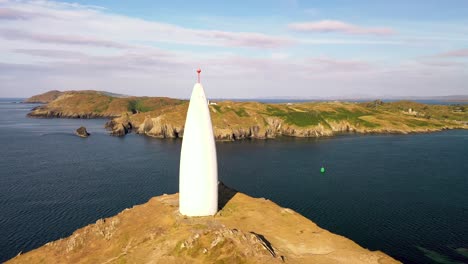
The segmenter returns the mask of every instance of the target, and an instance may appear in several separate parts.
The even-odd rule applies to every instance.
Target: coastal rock
[[[123,136],[127,134],[128,133],[128,129],[122,124],[116,124],[113,128],[110,134],[114,136]]]
[[[332,131],[335,132],[352,132],[356,131],[356,129],[353,125],[348,122],[343,120],[339,121],[327,120],[327,122],[331,128]]]
[[[234,135],[232,130],[230,129],[226,129],[214,127],[214,135],[216,140],[219,141],[234,141],[235,136]]]
[[[178,125],[168,121],[162,116],[155,117],[157,118],[146,117],[142,125],[139,126],[137,133],[159,138],[176,138],[183,137],[183,131],[184,133],[183,125]]]
[[[88,137],[91,134],[89,133],[88,133],[85,127],[81,126],[81,127],[77,129],[75,133],[77,134],[75,135],[77,135],[84,138]]]
[[[132,130],[133,126],[130,120],[129,119],[127,114],[123,114],[121,117],[111,120],[105,123],[104,127],[108,130],[110,131],[110,135],[115,136],[124,136]]]
[[[321,124],[317,124],[319,125],[304,128],[300,128],[286,125],[281,128],[281,134],[286,136],[301,137],[316,137],[329,136],[333,135],[333,131],[328,128],[326,128]]]
[[[250,126],[252,127],[240,128],[224,128],[214,127],[214,135],[216,140],[221,141],[231,141],[249,139],[257,139],[274,138],[278,135],[276,131],[259,126]]]

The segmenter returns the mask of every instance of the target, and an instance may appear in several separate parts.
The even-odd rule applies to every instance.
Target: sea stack
[[[191,216],[207,216],[216,214],[218,207],[218,188],[217,157],[213,129],[207,101],[203,87],[200,82],[200,69],[197,69],[198,81],[194,86],[191,97],[187,114],[184,130],[181,152],[179,179],[179,210],[182,215]]]

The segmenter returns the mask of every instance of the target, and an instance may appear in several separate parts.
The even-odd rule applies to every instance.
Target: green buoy
[[[325,168],[323,167],[321,167],[320,171],[321,173],[325,173]]]

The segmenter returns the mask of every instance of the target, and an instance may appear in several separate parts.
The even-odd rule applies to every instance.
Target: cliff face
[[[383,264],[400,262],[379,251],[370,251],[361,247],[349,239],[332,233],[319,227],[309,220],[290,209],[283,208],[268,200],[248,196],[220,186],[220,210],[214,217],[184,217],[178,213],[178,194],[155,197],[145,204],[126,209],[116,216],[100,220],[76,231],[69,237],[48,243],[40,248],[13,258],[6,263],[368,263]]]
[[[145,134],[153,137],[166,138],[177,138],[183,136],[184,129],[184,124],[177,122],[172,122],[166,118],[160,116],[153,118],[149,116],[144,119],[143,123],[135,125],[139,128],[135,131],[140,134]]]

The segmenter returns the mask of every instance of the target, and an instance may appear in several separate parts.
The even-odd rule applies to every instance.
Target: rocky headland
[[[343,133],[415,133],[437,131],[448,129],[468,129],[468,112],[464,105],[430,105],[407,101],[402,101],[385,103],[379,100],[371,102],[363,103],[341,102],[321,102],[272,104],[251,102],[216,101],[209,104],[216,139],[228,141],[247,139],[265,139],[283,136],[302,137],[314,137],[331,136]],[[185,118],[188,107],[188,101],[176,99],[159,97],[116,97],[104,92],[90,91],[72,91],[64,92],[53,101],[35,108],[27,115],[31,117],[88,118],[110,118],[105,126],[109,130],[111,135],[122,136],[130,132],[163,138],[183,138]]]
[[[220,183],[219,192],[219,211],[215,216],[205,217],[184,217],[178,213],[178,194],[164,195],[152,198],[146,203],[123,211],[115,216],[99,220],[95,223],[79,229],[68,237],[48,243],[41,247],[11,259],[6,263],[352,263],[366,263],[385,264],[401,263],[380,251],[371,251],[360,246],[349,239],[323,229],[294,211],[280,206],[264,198],[254,198],[228,188]]]

